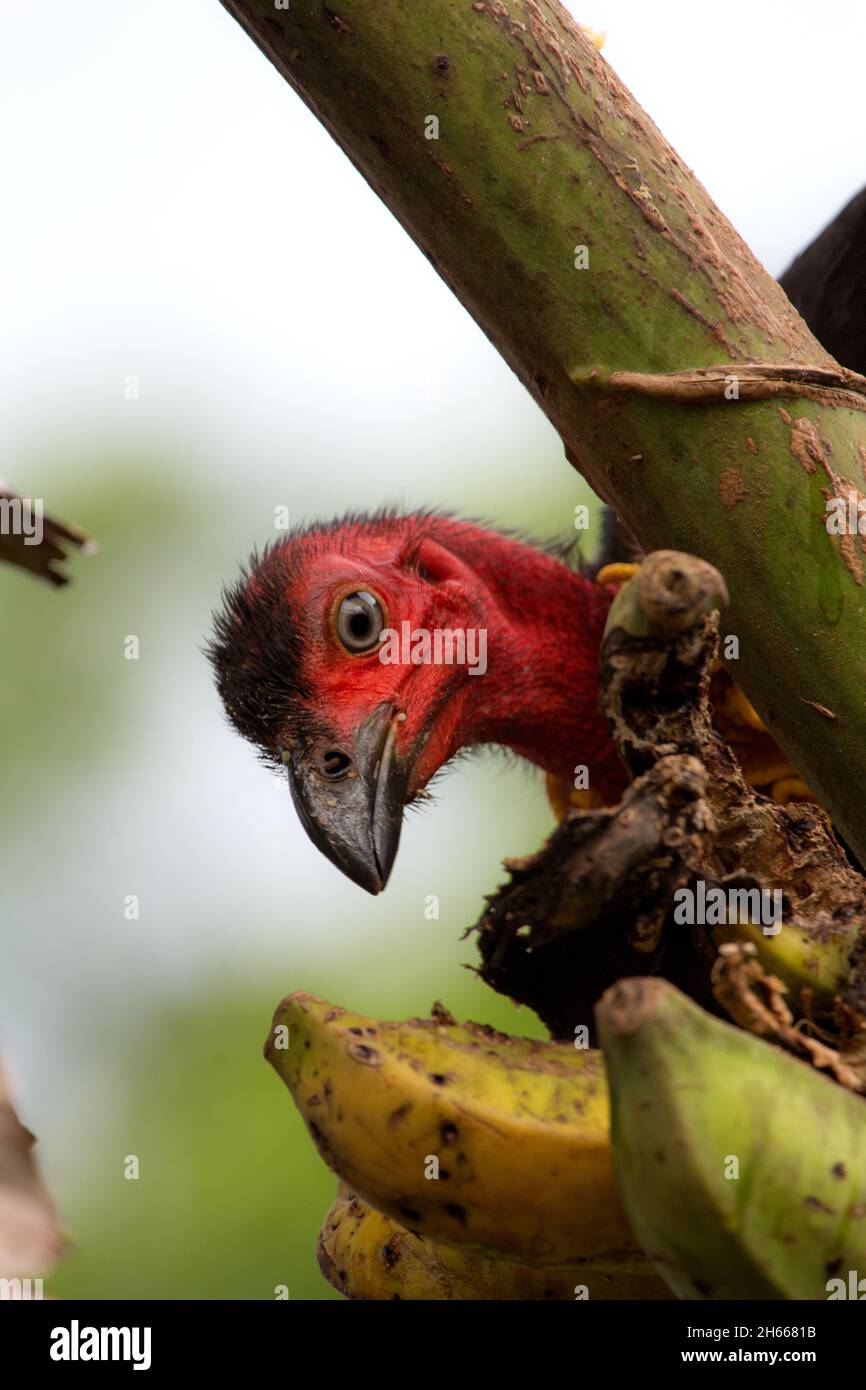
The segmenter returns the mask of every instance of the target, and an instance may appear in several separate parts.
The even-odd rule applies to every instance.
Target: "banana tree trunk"
[[[725,630],[740,640],[732,672],[865,863],[866,821],[861,790],[866,783],[866,543],[857,531],[831,534],[827,502],[853,494],[855,517],[866,468],[866,381],[838,367],[562,5],[550,0],[312,0],[221,0],[339,143],[489,336],[557,429],[570,459],[600,496],[610,501],[646,548],[670,547],[698,554],[723,572],[732,596]]]

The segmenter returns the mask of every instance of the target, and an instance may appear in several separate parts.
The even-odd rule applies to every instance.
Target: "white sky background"
[[[27,462],[45,445],[94,435],[185,444],[189,473],[206,474],[215,497],[238,508],[220,573],[230,578],[236,559],[267,534],[275,501],[320,514],[403,495],[467,508],[475,497],[501,497],[501,521],[520,520],[509,509],[508,470],[531,458],[542,488],[567,468],[551,429],[478,329],[312,116],[215,0],[0,0],[0,475],[37,490]],[[62,1007],[101,988],[105,976],[159,992],[223,965],[246,965],[257,943],[273,951],[286,932],[274,905],[286,891],[287,865],[306,929],[350,952],[375,935],[382,911],[308,847],[285,798],[273,795],[246,747],[226,736],[195,650],[204,619],[166,559],[177,597],[174,635],[153,691],[155,717],[130,731],[129,758],[147,759],[149,778],[130,792],[129,765],[85,788],[52,831],[47,800],[22,819],[19,845],[6,845],[3,890],[7,910],[33,918],[0,996],[19,1069],[50,1068],[50,1049],[38,1019],[59,1004],[43,971],[26,992],[13,980],[50,955],[71,973],[85,951],[88,970]],[[573,13],[609,36],[604,54],[770,270],[776,274],[866,181],[863,63],[866,9],[855,3],[727,3],[591,0]],[[493,799],[498,816],[538,791],[509,771],[492,787],[489,771],[461,767],[442,792],[448,804],[409,822],[389,898],[413,906],[431,889],[427,865],[459,856]],[[111,823],[112,894],[145,878],[161,911],[148,932],[118,955],[116,920],[102,917],[84,845],[84,825],[97,848],[106,817]],[[211,896],[220,910],[210,926],[184,931],[187,904]],[[526,849],[505,836],[489,853],[479,891],[496,881],[496,855]],[[36,828],[54,848],[50,875],[27,855]],[[138,373],[143,394],[133,417],[122,393],[125,374]],[[430,1004],[422,988],[405,1012]],[[298,970],[285,987],[306,983]],[[52,1098],[40,1080],[40,1105]]]
[[[502,428],[504,370],[459,305],[315,120],[215,0],[45,0],[29,4],[0,0],[0,100],[3,218],[0,419],[7,447],[19,448],[45,425],[46,414],[68,426],[124,409],[115,386],[120,371],[141,373],[154,414],[206,417],[237,458],[270,457],[292,400],[329,401],[329,431],[352,430],[368,411],[415,418],[432,379],[494,444]],[[777,272],[866,179],[862,66],[866,11],[852,0],[815,5],[786,0],[704,6],[692,1],[591,0],[574,13],[609,34],[605,54],[770,270]],[[515,390],[516,409],[536,413]]]

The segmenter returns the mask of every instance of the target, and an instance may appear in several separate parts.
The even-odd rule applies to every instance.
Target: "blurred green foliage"
[[[94,1149],[86,1183],[65,1208],[76,1246],[49,1286],[57,1297],[228,1298],[270,1299],[278,1285],[287,1285],[290,1298],[339,1298],[320,1275],[314,1255],[318,1229],[335,1192],[335,1178],[320,1161],[285,1088],[261,1055],[276,996],[265,987],[256,998],[226,988],[193,1000],[183,1012],[154,1011],[151,1041],[142,1052],[124,1057],[125,1098],[120,1112],[112,1114]],[[329,998],[351,999],[351,977],[345,971],[319,986]],[[514,1012],[505,1001],[492,999],[484,1017],[500,1027],[513,1026]],[[127,1145],[140,1157],[140,1179],[124,1179],[120,1162]],[[449,991],[449,1003],[461,1014],[472,1012],[465,988]],[[399,1017],[404,1011],[397,989],[384,1013]]]
[[[40,1134],[39,1154],[70,1240],[70,1253],[49,1284],[56,1297],[271,1298],[280,1284],[295,1298],[336,1298],[316,1268],[315,1237],[336,1187],[261,1051],[275,1006],[290,989],[304,988],[377,1017],[425,1014],[437,996],[459,1017],[474,1017],[513,1032],[543,1036],[538,1020],[488,991],[470,970],[474,945],[459,938],[496,882],[500,857],[533,848],[551,825],[540,784],[516,768],[493,770],[493,789],[483,784],[483,814],[452,799],[450,826],[433,807],[428,825],[450,847],[440,921],[424,922],[418,903],[428,884],[374,901],[334,884],[358,916],[349,935],[326,904],[293,908],[292,876],[310,863],[274,867],[273,886],[253,881],[232,901],[225,863],[232,857],[241,880],[271,806],[265,774],[251,814],[236,824],[227,808],[220,844],[190,820],[190,788],[204,775],[198,805],[220,794],[223,763],[253,757],[222,727],[201,646],[222,581],[232,578],[237,558],[261,536],[274,503],[274,479],[212,477],[172,450],[71,449],[68,443],[17,468],[15,481],[44,497],[46,510],[83,525],[100,542],[99,556],[72,560],[73,585],[56,593],[15,572],[0,573],[0,642],[7,659],[0,689],[0,720],[5,768],[0,813],[6,832],[5,970],[0,981],[2,1048],[28,1083],[23,1119]],[[525,480],[494,505],[498,487],[467,469],[453,506],[544,535],[568,535],[574,505],[588,496],[557,454],[545,463],[557,486],[539,486],[539,470],[520,470],[517,439],[512,474]],[[180,921],[123,923],[117,895],[127,891],[130,858],[141,901],[176,911]],[[138,667],[121,659],[127,632],[140,633],[144,658]],[[380,483],[372,476],[354,501],[373,506]],[[139,1179],[124,1178],[124,1158],[139,1157]],[[210,729],[201,748],[184,749],[204,723]],[[302,504],[321,511],[313,495]]]

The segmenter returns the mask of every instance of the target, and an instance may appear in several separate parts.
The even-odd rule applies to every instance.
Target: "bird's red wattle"
[[[211,655],[224,705],[236,728],[273,761],[286,764],[299,813],[311,838],[351,877],[373,892],[382,891],[396,848],[403,805],[426,786],[434,773],[464,748],[500,744],[558,778],[595,792],[607,804],[617,799],[628,781],[599,708],[598,659],[603,630],[614,591],[545,550],[474,523],[436,514],[389,515],[336,522],[292,535],[257,557],[218,615]],[[385,662],[378,637],[359,651],[341,640],[336,617],[366,594],[388,631],[461,632],[484,636],[483,663],[434,660]]]

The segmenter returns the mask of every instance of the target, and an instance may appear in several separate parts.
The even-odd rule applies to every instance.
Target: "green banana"
[[[768,935],[760,924],[744,920],[716,927],[712,935],[717,945],[731,941],[750,942],[755,946],[760,963],[765,970],[781,979],[790,992],[792,1007],[801,1012],[801,991],[808,990],[814,1005],[827,1007],[849,982],[851,972],[850,961],[860,930],[859,922],[829,926],[817,932],[796,923],[784,923],[776,934]]]
[[[625,1205],[641,1243],[673,1291],[683,1299],[818,1299],[827,1298],[831,1277],[866,1272],[866,1108],[862,1099],[781,1050],[711,1016],[662,979],[623,980],[606,993],[595,1009],[610,1088],[615,1167]]]
[[[326,1279],[343,1295],[354,1300],[426,1300],[503,1301],[667,1299],[671,1294],[648,1260],[635,1260],[622,1266],[531,1267],[504,1260],[491,1260],[465,1249],[435,1242],[402,1227],[361,1200],[342,1184],[323,1224],[318,1246],[319,1265]]]
[[[481,1024],[458,1025],[440,1010],[433,1019],[385,1024],[336,1008],[306,993],[295,993],[280,1004],[264,1051],[290,1090],[324,1161],[367,1202],[422,1236],[539,1266],[571,1264],[601,1256],[614,1260],[639,1253],[616,1190],[610,1145],[607,1093],[600,1054],[570,1045],[507,1037]]]

